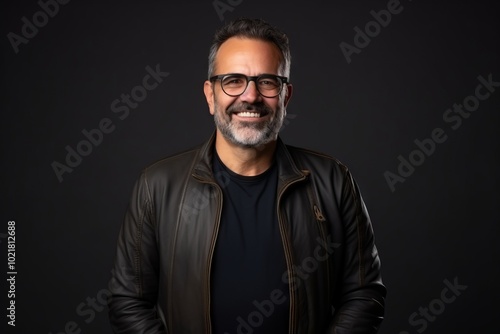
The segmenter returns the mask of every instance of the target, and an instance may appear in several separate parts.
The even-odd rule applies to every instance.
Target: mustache
[[[263,103],[258,103],[252,104],[245,102],[240,102],[242,103],[234,104],[232,105],[227,108],[226,113],[230,115],[231,114],[244,111],[254,112],[258,112],[262,114],[260,115],[264,115],[274,112],[271,108],[267,106]]]

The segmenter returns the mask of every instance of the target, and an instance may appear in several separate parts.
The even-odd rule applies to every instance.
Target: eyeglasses
[[[288,83],[288,78],[271,74],[264,74],[257,76],[247,76],[243,74],[235,73],[228,74],[217,75],[210,78],[210,81],[220,80],[222,89],[228,96],[234,97],[242,95],[245,91],[250,81],[254,81],[258,91],[263,97],[272,98],[278,96],[281,92],[284,84]]]

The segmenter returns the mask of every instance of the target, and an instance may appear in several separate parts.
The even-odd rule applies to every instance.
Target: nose
[[[245,91],[243,93],[240,97],[241,100],[249,103],[253,103],[261,98],[261,96],[257,88],[255,81],[251,80],[253,81],[249,81]]]

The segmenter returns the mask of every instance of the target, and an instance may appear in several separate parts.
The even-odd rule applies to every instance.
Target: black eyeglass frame
[[[267,74],[267,73],[256,76],[249,76],[239,73],[228,73],[226,74],[216,75],[209,78],[209,81],[213,82],[220,79],[221,84],[221,88],[225,94],[232,97],[236,97],[242,95],[247,89],[250,82],[254,80],[256,88],[260,95],[269,98],[273,98],[277,96],[281,93],[283,89],[283,85],[288,84],[288,77],[280,76],[272,74]],[[224,89],[222,82],[224,78],[230,76],[238,76],[245,77],[247,82],[246,86],[243,91],[239,94],[228,94]],[[269,96],[265,95],[261,92],[257,83],[259,79],[263,78],[275,78],[279,79],[282,83],[279,91],[276,95]]]

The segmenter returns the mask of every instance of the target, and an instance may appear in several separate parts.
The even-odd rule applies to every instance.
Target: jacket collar
[[[283,185],[298,180],[305,179],[308,173],[307,171],[301,171],[292,157],[288,147],[283,142],[278,136],[276,148],[276,162],[278,169],[279,180],[280,180],[279,189]],[[210,138],[200,147],[195,165],[193,170],[193,174],[196,178],[208,181],[215,182],[212,167],[212,161],[215,145],[215,137],[216,132],[214,131]]]

